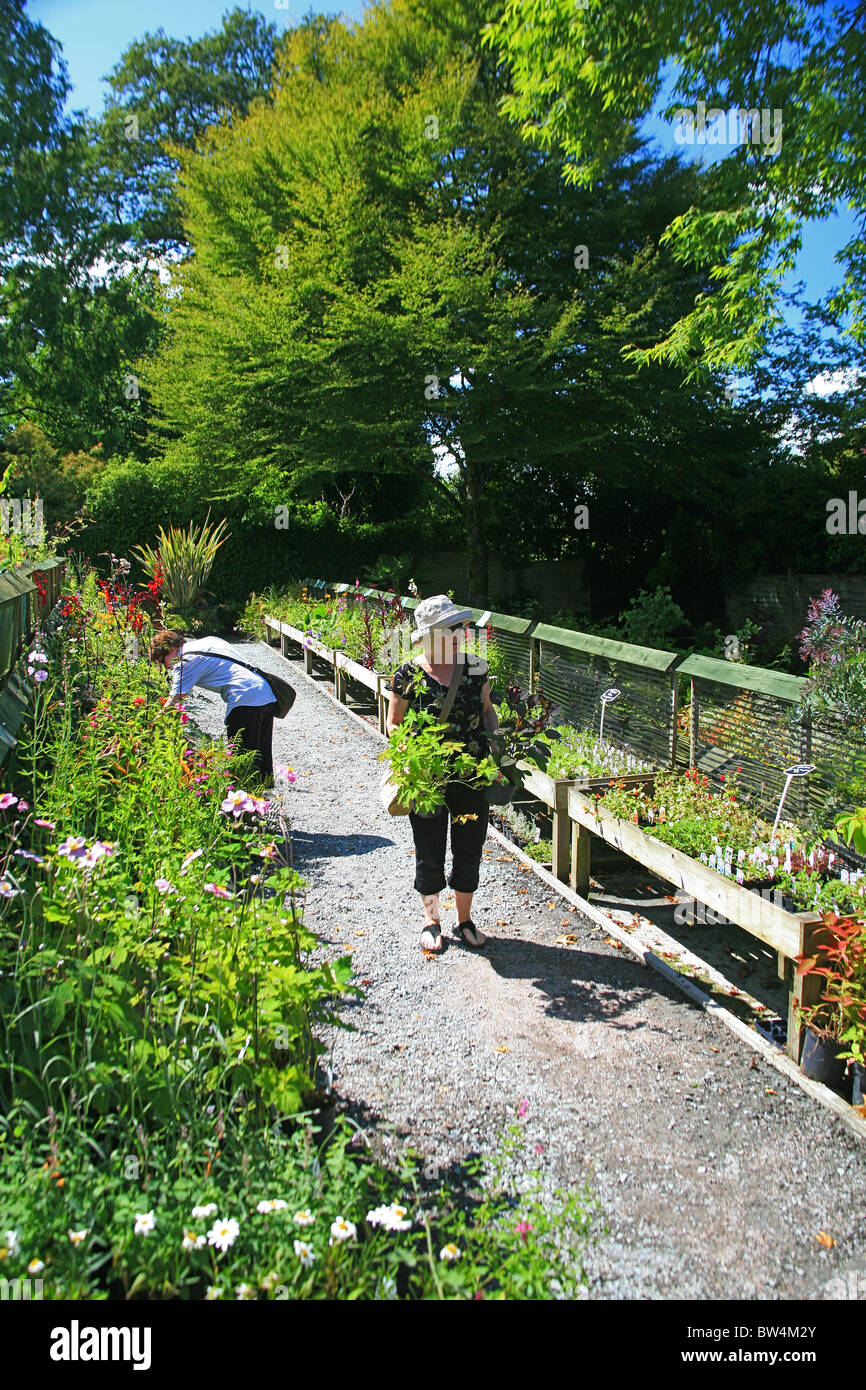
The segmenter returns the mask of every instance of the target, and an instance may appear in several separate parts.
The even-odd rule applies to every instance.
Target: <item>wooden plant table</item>
[[[798,977],[790,965],[799,954],[810,954],[813,931],[824,924],[819,916],[810,912],[790,912],[767,896],[740,885],[656,838],[629,820],[614,815],[575,786],[568,791],[567,810],[572,826],[572,888],[583,897],[589,896],[590,846],[593,834],[723,916],[778,952],[780,978],[791,977],[787,1050],[796,1063],[799,1059],[801,1026],[796,1005],[815,1002],[821,994],[821,980],[811,976]]]

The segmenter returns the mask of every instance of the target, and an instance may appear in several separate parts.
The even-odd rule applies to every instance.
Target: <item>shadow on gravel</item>
[[[384,846],[394,846],[395,841],[382,836],[361,834],[343,835],[316,833],[309,833],[293,830],[291,835],[295,867],[308,863],[339,857],[345,857],[370,853]]]
[[[419,1164],[416,1178],[420,1193],[427,1197],[440,1194],[441,1186],[445,1183],[455,1205],[469,1212],[479,1199],[478,1178],[472,1171],[473,1160],[483,1159],[482,1150],[470,1149],[461,1158],[445,1163],[429,1159],[426,1150],[428,1145],[433,1146],[439,1136],[427,1135],[421,1130],[414,1133],[412,1126],[387,1121],[380,1112],[363,1101],[342,1097],[335,1090],[331,1102],[316,1113],[314,1123],[322,1125],[322,1139],[331,1134],[338,1117],[347,1117],[358,1131],[352,1145],[357,1150],[369,1152],[376,1160],[394,1169],[398,1152],[413,1151]],[[514,1197],[512,1205],[517,1205],[518,1199]]]
[[[591,952],[541,945],[530,941],[492,938],[487,956],[493,969],[505,979],[529,979],[546,1000],[545,1011],[550,1017],[577,1022],[606,1022],[617,1028],[628,1031],[647,1027],[647,1019],[628,1020],[627,1015],[644,1001],[660,993],[669,994],[662,980],[648,985],[646,967],[638,962],[625,959],[608,962],[607,958]],[[668,997],[685,1003],[681,996],[671,991]]]

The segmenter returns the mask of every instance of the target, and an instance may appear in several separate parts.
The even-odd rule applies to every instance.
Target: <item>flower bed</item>
[[[357,1151],[351,1126],[340,1120],[326,1143],[311,1118],[316,1092],[317,1028],[338,1019],[339,997],[352,989],[350,959],[322,960],[318,939],[304,927],[296,895],[301,882],[262,823],[269,801],[248,789],[249,760],[193,733],[182,705],[164,710],[165,676],[146,668],[126,642],[138,604],[109,607],[92,576],[68,599],[60,635],[30,653],[34,715],[0,797],[5,836],[0,879],[0,1256],[4,1277],[40,1279],[43,1298],[138,1297],[230,1298],[548,1297],[551,1273],[571,1298],[583,1280],[579,1255],[587,1225],[585,1193],[572,1193],[548,1211],[531,1185],[525,1194],[479,1180],[468,1206],[442,1185],[432,1213],[410,1156],[393,1173]],[[504,1143],[520,1146],[522,1126],[516,1121]]]
[[[272,590],[263,595],[252,595],[241,620],[244,630],[260,636],[266,619],[281,621],[301,633],[301,642],[319,651],[341,653],[368,671],[382,670],[389,665],[388,650],[395,634],[407,618],[397,595],[389,601],[378,597],[372,610],[368,603],[354,602],[345,594],[313,596],[301,585],[280,593]],[[356,591],[360,594],[360,585],[356,582]]]

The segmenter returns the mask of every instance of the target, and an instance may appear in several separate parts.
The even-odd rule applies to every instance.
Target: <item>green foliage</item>
[[[685,622],[685,616],[681,608],[672,598],[669,587],[660,585],[652,592],[642,589],[631,601],[628,608],[620,617],[627,640],[634,644],[663,649],[668,648],[674,640],[675,635]]]
[[[542,864],[550,864],[552,861],[552,841],[541,839],[536,842],[527,844],[523,847],[526,854],[531,858]]]
[[[467,751],[462,741],[448,736],[449,727],[423,711],[409,708],[402,722],[391,735],[385,749],[378,755],[378,759],[388,763],[391,775],[398,789],[400,803],[421,813],[433,813],[445,804],[445,789],[450,782],[458,781],[469,787],[479,788],[490,784],[499,774],[498,765],[489,757],[477,759]]]
[[[566,179],[590,185],[603,177],[607,164],[626,148],[631,128],[652,111],[667,69],[675,73],[667,117],[701,99],[709,110],[745,106],[778,111],[784,122],[780,146],[742,142],[702,174],[703,191],[688,211],[669,221],[663,237],[680,266],[705,265],[711,272],[712,291],[697,295],[692,308],[650,346],[633,349],[638,361],[675,361],[696,375],[710,367],[750,365],[777,317],[780,281],[794,266],[806,219],[831,217],[840,201],[863,211],[864,128],[860,109],[865,53],[861,29],[846,8],[819,8],[809,0],[777,0],[705,8],[697,25],[693,7],[682,0],[644,12],[625,3],[576,5],[570,0],[506,0],[487,29],[486,40],[511,68],[513,88],[502,105],[530,141],[562,154]],[[855,236],[840,255],[847,274],[832,306],[861,342],[864,334],[864,242]],[[838,140],[839,130],[851,131],[851,139]]]

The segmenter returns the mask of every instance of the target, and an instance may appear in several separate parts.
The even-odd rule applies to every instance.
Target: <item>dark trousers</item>
[[[449,818],[451,822],[452,871],[446,882],[453,890],[469,893],[477,890],[482,849],[487,833],[489,811],[486,796],[482,791],[466,788],[462,783],[450,783],[445,790],[446,806],[433,816],[421,816],[413,812],[409,817],[414,836],[416,859],[415,889],[422,895],[436,893],[446,886],[445,863]],[[460,816],[470,816],[474,819],[459,820]]]
[[[276,702],[272,702],[261,706],[238,705],[228,715],[225,722],[227,733],[230,739],[240,734],[242,748],[258,753],[257,766],[263,778],[273,777],[272,738]]]

